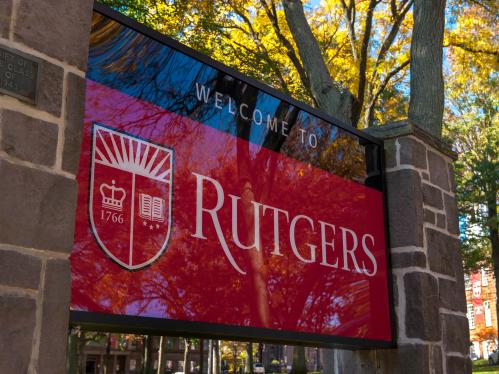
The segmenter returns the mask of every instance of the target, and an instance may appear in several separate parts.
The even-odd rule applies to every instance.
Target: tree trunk
[[[323,373],[326,374],[333,374],[335,373],[334,369],[335,365],[335,351],[332,349],[322,349],[323,357],[322,363],[323,369]]]
[[[307,371],[305,357],[305,348],[302,346],[294,346],[293,349],[293,357],[292,368],[290,372],[290,374],[307,374]]]
[[[67,374],[78,374],[78,332],[76,332],[72,328],[68,337],[68,343],[67,366]]]
[[[86,368],[86,360],[85,351],[86,341],[86,337],[85,333],[80,331],[77,335],[77,360],[78,374],[85,374]]]
[[[492,193],[488,193],[487,210],[488,215],[487,224],[489,231],[489,237],[491,244],[494,273],[496,281],[496,315],[499,322],[499,287],[497,287],[497,281],[499,278],[499,236],[498,227],[497,204],[496,196],[497,194],[497,189],[496,187]]]
[[[435,136],[441,137],[444,103],[444,92],[442,64],[443,46],[443,38],[445,18],[444,12],[446,0],[414,0],[414,23],[411,46],[410,86],[409,119]]]
[[[158,363],[157,374],[164,374],[166,366],[167,351],[167,347],[168,339],[166,336],[161,336],[160,339],[158,354]]]
[[[144,373],[147,374],[153,374],[153,361],[154,363],[153,357],[154,337],[149,335],[146,337],[145,352],[145,358]]]
[[[292,35],[295,42],[304,67],[308,75],[310,83],[310,89],[317,106],[327,113],[348,124],[352,124],[352,108],[353,98],[350,93],[333,80],[325,63],[318,44],[314,36],[306,19],[302,2],[299,0],[282,0],[287,22]]]
[[[183,370],[184,374],[188,374],[190,373],[190,369],[188,367],[188,362],[189,344],[189,340],[185,338],[184,339],[184,353],[183,358],[184,366]]]
[[[106,345],[106,350],[104,358],[104,374],[110,374],[111,372],[111,357],[110,353],[111,347],[111,334],[109,333],[107,334]]]
[[[319,348],[315,348],[316,359],[315,366],[315,371],[318,372],[321,370],[320,354],[320,350]]]
[[[220,374],[221,372],[221,364],[220,345],[220,340],[216,340],[212,343],[214,343],[213,360],[213,374]]]
[[[372,96],[372,93],[368,93],[368,97],[366,99],[365,110],[364,115],[363,126],[364,128],[368,128],[372,127],[374,116],[374,108],[375,104],[374,99]]]
[[[213,354],[214,346],[213,341],[211,338],[208,343],[208,363],[207,374],[213,374]]]
[[[238,365],[237,360],[237,344],[234,342],[232,342],[233,356],[233,374],[236,374],[237,372]]]
[[[245,374],[253,374],[253,346],[251,342],[249,343],[247,343],[246,351],[247,355],[245,363],[245,371],[244,369]]]
[[[200,339],[199,341],[200,349],[200,356],[199,369],[199,373],[202,374],[203,374],[204,368],[204,339]]]

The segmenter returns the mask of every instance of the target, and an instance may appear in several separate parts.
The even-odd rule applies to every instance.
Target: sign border
[[[234,340],[323,347],[328,348],[357,349],[380,348],[396,348],[397,327],[395,321],[393,294],[393,280],[390,251],[390,242],[388,226],[388,204],[386,192],[386,179],[384,153],[384,141],[350,126],[344,124],[336,118],[321,112],[317,109],[296,100],[250,77],[243,75],[236,70],[225,65],[141,24],[134,20],[104,5],[100,4],[95,0],[93,10],[131,29],[203,63],[213,67],[264,92],[288,103],[354,135],[378,146],[376,162],[378,162],[380,173],[380,185],[383,198],[385,237],[386,246],[385,250],[387,271],[389,312],[391,331],[391,341],[359,338],[284,330],[279,330],[251,327],[158,318],[70,310],[69,327],[78,327],[84,330],[175,336],[191,336],[203,338],[229,339]]]

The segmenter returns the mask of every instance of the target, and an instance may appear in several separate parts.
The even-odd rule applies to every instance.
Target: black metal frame
[[[250,77],[245,76],[237,71],[137,22],[106,6],[95,2],[93,7],[95,11],[144,35],[183,53],[253,86],[264,92],[289,103],[360,138],[375,144],[379,147],[378,155],[381,177],[381,185],[384,199],[387,273],[389,290],[389,307],[392,336],[392,341],[386,341],[291,331],[229,325],[148,317],[143,317],[79,311],[70,311],[70,326],[78,326],[83,329],[87,330],[177,336],[193,336],[207,338],[224,338],[234,340],[251,341],[347,349],[396,348],[396,327],[394,317],[393,288],[388,227],[388,218],[384,164],[383,140],[379,139],[343,123],[337,119],[292,98]]]

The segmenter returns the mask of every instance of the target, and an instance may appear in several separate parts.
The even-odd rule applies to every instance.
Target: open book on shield
[[[147,194],[141,193],[139,196],[140,205],[139,216],[145,219],[154,221],[163,222],[165,218],[164,212],[165,202],[162,198],[157,197],[153,197]]]

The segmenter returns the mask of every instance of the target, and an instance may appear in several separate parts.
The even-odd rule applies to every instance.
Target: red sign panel
[[[75,242],[72,254],[72,319],[85,322],[85,315],[123,317],[139,317],[146,321],[156,321],[160,332],[161,321],[180,322],[192,333],[233,336],[232,329],[241,337],[328,344],[339,343],[388,346],[392,341],[391,317],[382,190],[369,179],[376,174],[370,166],[369,151],[379,146],[308,113],[297,104],[284,101],[189,56],[96,13],[90,53],[84,129],[78,182],[79,188]],[[143,51],[155,51],[148,61],[124,48],[125,41]]]

